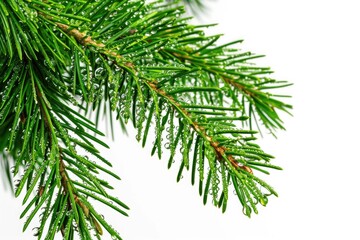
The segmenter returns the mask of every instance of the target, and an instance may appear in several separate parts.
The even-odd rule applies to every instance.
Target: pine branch
[[[283,95],[273,94],[268,91],[289,86],[288,83],[269,78],[271,69],[254,66],[249,61],[260,56],[237,50],[238,41],[219,46],[215,44],[220,36],[205,36],[202,30],[205,26],[192,26],[187,23],[183,7],[159,1],[148,4],[138,0],[130,1],[43,1],[7,0],[0,3],[0,76],[0,117],[1,149],[8,148],[3,155],[7,167],[12,157],[15,163],[13,170],[14,177],[24,173],[16,182],[15,196],[19,196],[26,188],[23,203],[28,203],[20,217],[29,216],[24,225],[24,231],[38,214],[40,225],[35,235],[40,239],[53,239],[57,231],[66,239],[73,239],[76,232],[84,239],[101,238],[104,229],[115,239],[121,239],[119,235],[92,205],[88,199],[99,201],[126,216],[127,205],[108,193],[112,188],[109,183],[99,178],[101,172],[120,180],[110,169],[111,163],[102,157],[97,149],[99,145],[108,146],[99,138],[105,135],[96,128],[100,116],[105,115],[111,122],[113,112],[125,130],[129,119],[138,132],[136,138],[144,147],[149,140],[151,128],[156,129],[152,152],[162,158],[164,148],[169,150],[168,168],[172,166],[178,151],[182,155],[177,180],[181,179],[184,170],[191,171],[191,183],[198,181],[200,194],[205,205],[210,194],[215,206],[226,210],[230,183],[234,188],[245,215],[250,216],[252,211],[257,212],[257,204],[266,205],[270,194],[277,196],[275,190],[257,176],[259,172],[269,174],[268,169],[282,169],[270,163],[273,156],[266,153],[254,142],[257,133],[251,126],[258,116],[268,130],[284,129],[278,111],[288,112],[291,106],[279,100]],[[95,124],[77,111],[76,106],[87,114],[96,111]],[[7,178],[11,181],[10,168],[6,167]],[[88,152],[92,160],[78,152]]]
[[[188,122],[192,127],[204,140],[208,141],[213,148],[217,155],[219,160],[223,160],[223,156],[225,155],[225,149],[223,146],[219,146],[219,143],[215,141],[209,136],[206,133],[204,129],[195,122],[191,121],[191,115],[184,109],[181,106],[175,99],[162,90],[157,88],[156,83],[152,82],[154,81],[144,80],[147,87],[155,92],[159,95],[166,99],[182,116],[188,120]],[[84,46],[90,45],[98,48],[102,52],[106,55],[113,57],[116,59],[120,59],[123,57],[115,52],[106,49],[106,46],[102,43],[97,43],[90,37],[76,29],[69,30],[70,27],[64,24],[56,23],[56,25],[71,36],[73,36],[78,42]],[[242,168],[248,172],[252,174],[252,170],[246,166],[239,166],[231,155],[226,157],[235,168]],[[124,65],[131,69],[135,72],[136,71],[133,64],[128,62]],[[239,85],[242,89],[243,91],[243,86]],[[193,90],[194,88],[189,89]]]
[[[245,65],[248,60],[261,57],[250,53],[246,53],[230,56],[224,58],[223,50],[217,46],[205,49],[202,47],[196,50],[185,45],[183,48],[187,47],[186,52],[181,53],[172,49],[168,49],[162,50],[170,57],[175,58],[189,65],[195,66],[206,72],[214,78],[218,78],[224,82],[226,86],[231,86],[232,88],[223,89],[227,95],[231,96],[233,101],[233,105],[238,107],[251,109],[255,108],[265,126],[271,133],[278,128],[285,130],[276,109],[284,111],[288,113],[288,109],[292,109],[292,106],[275,99],[276,95],[261,91],[269,88],[278,88],[290,86],[292,84],[277,83],[274,79],[262,78],[258,75],[265,75],[273,72],[268,68],[250,67]],[[237,61],[244,65],[241,72],[237,72],[233,71],[234,65]],[[242,102],[238,101],[239,94],[244,96]],[[227,47],[239,42],[237,41],[232,43],[226,44]],[[210,41],[210,45],[220,36],[215,36],[214,40]],[[254,119],[250,118],[249,126],[251,126]],[[247,100],[249,106],[247,108],[244,100]],[[245,114],[251,116],[251,110]],[[275,84],[270,87],[266,84]],[[215,53],[220,50],[220,54]],[[237,95],[233,93],[239,91]]]
[[[160,100],[156,103],[158,99],[156,95],[161,96],[177,112],[181,115],[181,116],[202,139],[212,148],[213,156],[208,157],[210,162],[213,158],[218,160],[222,166],[226,166],[226,169],[230,172],[229,176],[234,175],[238,178],[232,181],[243,181],[242,179],[250,177],[253,182],[245,184],[250,188],[250,184],[252,190],[251,194],[255,195],[256,199],[260,199],[260,203],[265,205],[267,201],[266,197],[258,188],[255,184],[259,184],[269,190],[270,193],[277,195],[275,191],[261,180],[251,175],[245,175],[242,169],[249,174],[252,174],[252,169],[246,165],[246,160],[238,161],[230,154],[226,153],[226,150],[237,146],[230,145],[230,147],[224,146],[207,134],[207,130],[205,126],[201,126],[193,120],[193,116],[185,110],[179,102],[163,90],[157,88],[157,82],[140,76],[138,80],[143,80],[143,83],[152,93],[148,94],[153,97],[152,101],[154,102],[156,108],[155,113],[157,120],[157,135],[155,147],[158,151],[158,155],[161,159],[161,145],[160,141],[163,124],[160,124],[160,109],[159,111]],[[106,45],[94,43],[91,37],[81,33],[77,29],[66,32],[75,37],[77,41],[85,46],[89,44],[82,40],[87,38],[87,42],[93,43],[92,46],[98,47],[103,54],[118,61],[122,61],[122,56],[106,48]],[[224,202],[223,210],[225,212],[227,196],[225,200],[218,201],[216,191],[218,180],[215,176],[217,175],[216,163],[209,162],[211,170],[208,176],[213,175],[212,187],[213,201],[215,205]],[[255,154],[251,155],[243,152],[239,151],[234,151],[234,153],[240,156],[258,160],[264,159],[268,161],[271,156],[264,153],[255,148],[253,153],[260,153],[260,156]],[[252,134],[257,133],[253,131],[232,129],[227,128],[222,131],[218,131],[213,134],[227,133],[236,134]],[[136,79],[139,74],[134,63],[126,62],[127,69]],[[249,210],[252,207],[256,213],[255,203],[250,200],[250,192],[240,202],[250,201],[250,207],[245,204]],[[185,89],[183,86],[176,91],[172,90],[172,94],[190,91],[194,91],[194,87]],[[186,156],[183,160],[184,165],[188,168],[190,166]],[[240,141],[222,136],[224,142],[229,141]],[[202,88],[198,90],[207,92],[216,89]],[[227,185],[229,181],[224,183],[223,192],[227,192]],[[68,29],[68,26],[61,25],[61,29]],[[266,164],[260,164],[260,166],[270,167]],[[143,98],[135,102],[144,102]],[[238,135],[238,139],[243,139],[242,135]],[[137,89],[142,89],[143,86],[137,86]],[[182,129],[182,131],[191,131],[188,129]],[[276,169],[280,169],[278,166],[272,166]],[[119,64],[119,67],[124,68],[124,66]],[[250,214],[248,209],[245,214]],[[169,145],[176,145],[174,142]],[[148,119],[151,119],[150,113]],[[139,125],[139,122],[134,125]],[[183,146],[187,144],[186,141]],[[204,194],[207,196],[208,192]],[[212,114],[216,113],[215,110]],[[198,145],[194,147],[200,147]]]
[[[102,219],[98,219],[99,215],[83,197],[88,196],[104,203],[126,216],[124,211],[109,203],[113,197],[109,197],[104,188],[112,188],[107,182],[99,179],[95,175],[102,171],[118,179],[119,177],[105,168],[77,154],[76,147],[85,149],[96,156],[98,152],[89,139],[107,147],[107,145],[83,131],[85,126],[99,134],[103,134],[93,128],[89,124],[79,120],[75,122],[76,118],[75,114],[66,113],[67,120],[63,117],[68,109],[57,96],[52,95],[48,92],[54,89],[48,89],[40,83],[39,79],[43,78],[42,73],[46,73],[44,69],[40,72],[40,66],[29,61],[24,68],[28,73],[24,73],[20,83],[21,89],[19,95],[18,105],[25,104],[22,100],[22,88],[34,93],[29,95],[33,99],[27,99],[26,103],[33,102],[31,105],[18,106],[17,116],[21,115],[21,108],[24,116],[29,116],[33,118],[23,117],[20,129],[11,129],[9,148],[18,153],[12,155],[17,157],[14,171],[16,175],[21,166],[25,165],[24,175],[17,185],[15,195],[19,196],[27,183],[26,192],[23,203],[27,202],[35,188],[38,184],[37,194],[28,205],[22,215],[22,218],[35,203],[35,207],[24,224],[24,231],[29,226],[30,222],[40,209],[42,205],[46,205],[45,210],[42,215],[41,223],[35,234],[40,239],[44,231],[45,224],[48,219],[49,209],[53,209],[56,217],[50,219],[50,228],[45,239],[53,239],[58,228],[64,235],[74,236],[75,226],[82,237],[86,239],[92,238],[88,226],[92,226],[98,236],[104,233],[98,221],[115,237],[120,239],[119,235]],[[78,190],[74,185],[75,181],[70,178],[69,171],[77,178],[87,182],[82,187],[85,191]],[[51,198],[56,186],[60,186],[58,196],[52,205]],[[79,136],[84,142],[70,136],[66,131],[71,131]],[[41,142],[35,142],[33,146],[28,150],[29,139],[37,139]],[[89,187],[96,189],[97,195],[88,191]],[[12,126],[16,125],[19,117],[15,117]],[[56,114],[62,121],[56,118],[53,114],[52,110],[56,110]],[[8,76],[16,78],[18,74],[14,73]],[[118,201],[123,208],[128,209],[126,205]],[[16,90],[15,83],[9,93]],[[98,158],[111,166],[107,161],[100,157]],[[41,156],[44,156],[43,162],[39,161]],[[41,149],[36,149],[38,143]],[[32,79],[27,83],[26,78]],[[77,128],[70,127],[77,124]],[[65,161],[68,163],[69,167],[65,165]],[[51,169],[50,174],[46,169]],[[25,135],[21,136],[24,131]]]

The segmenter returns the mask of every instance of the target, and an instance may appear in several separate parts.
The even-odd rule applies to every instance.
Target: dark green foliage
[[[105,115],[112,124],[114,115],[123,127],[130,121],[138,131],[136,139],[144,145],[153,142],[152,154],[163,157],[163,151],[168,150],[168,166],[170,169],[180,150],[181,162],[177,178],[178,182],[185,171],[190,171],[192,185],[197,182],[204,204],[211,198],[213,204],[225,211],[229,193],[234,188],[245,214],[257,213],[257,204],[266,205],[269,195],[278,195],[271,187],[257,176],[258,172],[269,174],[268,169],[282,169],[271,164],[272,156],[266,153],[255,143],[257,132],[253,126],[257,119],[273,134],[275,130],[284,128],[278,112],[287,112],[292,107],[279,99],[285,96],[273,94],[269,90],[285,87],[291,84],[270,78],[271,69],[253,65],[250,61],[261,56],[237,50],[240,40],[220,46],[215,44],[220,36],[205,36],[203,30],[206,26],[193,26],[188,24],[182,6],[159,1],[148,4],[138,0],[128,1],[123,0],[81,1],[4,0],[0,2],[0,125],[1,175],[11,183],[13,175],[16,180],[15,189],[16,197],[23,191],[25,208],[21,217],[28,216],[24,226],[24,231],[35,216],[40,218],[40,224],[36,236],[40,239],[53,239],[56,232],[61,232],[65,239],[73,239],[77,232],[82,239],[100,238],[104,228],[115,239],[121,239],[119,235],[101,216],[90,203],[95,199],[127,217],[128,206],[107,192],[112,188],[107,181],[100,178],[104,174],[120,179],[111,169],[111,163],[102,157],[98,150],[99,145],[108,147],[100,138],[104,135],[96,128],[99,118]],[[95,124],[85,116],[95,111]],[[151,129],[155,129],[155,139],[149,139]],[[12,161],[15,165],[10,172]]]

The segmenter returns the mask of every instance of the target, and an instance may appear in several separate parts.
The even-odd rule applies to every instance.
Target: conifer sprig
[[[214,205],[225,211],[229,195],[229,184],[234,189],[246,216],[257,211],[257,204],[267,205],[269,195],[277,195],[276,191],[256,175],[260,172],[269,174],[268,169],[282,169],[270,163],[273,157],[266,153],[255,143],[257,133],[252,126],[258,117],[267,130],[284,129],[278,111],[287,112],[292,106],[281,101],[282,95],[271,94],[270,90],[287,87],[288,83],[270,78],[271,69],[254,66],[250,61],[261,56],[238,50],[239,40],[219,47],[216,43],[220,36],[205,36],[203,30],[206,26],[191,26],[184,14],[184,8],[175,3],[158,1],[147,4],[139,0],[127,1],[115,0],[93,1],[77,1],[5,0],[0,3],[0,118],[1,148],[3,152],[2,164],[6,167],[5,174],[11,181],[9,159],[16,161],[11,173],[16,177],[15,195],[26,194],[23,201],[26,205],[21,217],[28,216],[24,226],[24,231],[36,215],[40,220],[40,224],[35,233],[38,239],[53,239],[57,231],[66,239],[73,239],[77,232],[82,239],[101,238],[104,229],[115,239],[121,239],[119,235],[92,205],[90,201],[96,200],[127,216],[128,206],[110,194],[111,185],[99,177],[104,174],[120,179],[110,168],[112,163],[102,157],[98,149],[98,145],[107,146],[101,139],[103,135],[92,121],[75,109],[80,108],[85,114],[96,111],[95,124],[103,114],[112,122],[112,113],[125,129],[129,120],[137,130],[136,138],[144,147],[149,141],[151,128],[155,130],[152,153],[162,159],[165,149],[169,152],[168,167],[172,166],[178,154],[182,156],[177,178],[179,182],[185,169],[191,172],[191,183],[198,181],[199,191],[205,205],[210,195]]]

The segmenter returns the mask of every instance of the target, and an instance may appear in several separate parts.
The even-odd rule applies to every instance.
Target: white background
[[[210,205],[204,207],[195,187],[191,187],[189,178],[185,177],[180,183],[176,183],[176,168],[170,171],[166,170],[166,160],[159,161],[150,157],[149,148],[142,150],[132,134],[128,137],[117,135],[115,142],[108,141],[111,146],[111,151],[105,151],[106,155],[114,164],[116,170],[124,180],[115,184],[117,195],[131,206],[130,218],[122,217],[107,209],[105,215],[120,232],[125,240],[218,240],[249,239],[253,240],[342,239],[353,240],[360,239],[359,224],[360,220],[359,187],[360,180],[359,173],[359,139],[360,133],[359,102],[360,39],[359,28],[360,18],[358,1],[343,0],[339,1],[325,0],[217,0],[208,5],[210,9],[201,18],[202,23],[216,22],[221,24],[208,32],[225,34],[223,41],[245,39],[242,49],[268,56],[264,59],[257,62],[273,68],[275,78],[288,80],[296,84],[287,91],[293,95],[294,117],[284,116],[287,132],[279,132],[277,141],[268,135],[260,142],[263,148],[277,157],[275,163],[283,167],[285,171],[272,171],[269,181],[279,192],[279,198],[270,197],[268,207],[260,209],[259,215],[253,215],[250,220],[242,214],[240,205],[235,196],[231,196],[228,211],[224,214]],[[25,233],[21,234],[23,220],[19,221],[18,217],[22,209],[20,201],[15,201],[8,192],[0,195],[0,238],[9,240],[32,239],[31,229]]]

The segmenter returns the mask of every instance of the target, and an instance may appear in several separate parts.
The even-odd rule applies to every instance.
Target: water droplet
[[[32,230],[33,232],[33,236],[38,236],[40,232],[39,233],[39,228],[38,227],[34,227]]]
[[[106,76],[106,70],[105,72],[104,68],[100,67],[96,69],[95,72],[95,78],[99,79],[100,80],[104,79]]]
[[[96,58],[95,62],[96,64],[100,64],[102,60],[100,59],[102,58]]]

